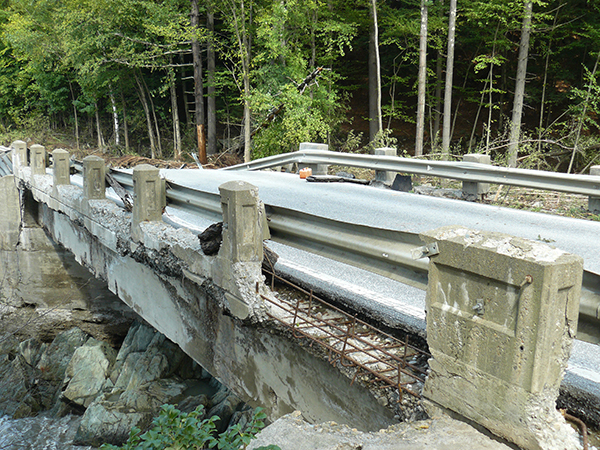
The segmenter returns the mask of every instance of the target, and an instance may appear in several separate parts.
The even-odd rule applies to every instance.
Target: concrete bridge
[[[220,185],[224,240],[217,255],[205,256],[197,235],[185,228],[176,228],[163,222],[164,188],[158,169],[142,165],[133,170],[134,200],[132,212],[106,197],[104,160],[92,156],[84,159],[83,188],[70,183],[68,153],[58,150],[53,151],[54,170],[47,172],[45,149],[38,145],[29,149],[31,163],[28,167],[25,143],[13,143],[14,176],[1,178],[0,195],[7,212],[0,220],[0,245],[3,252],[19,252],[25,210],[33,211],[34,221],[99,279],[105,280],[110,290],[226,385],[252,404],[265,406],[273,418],[298,409],[313,421],[335,420],[363,429],[378,429],[403,417],[401,404],[391,405],[401,391],[422,391],[422,380],[400,371],[393,382],[401,390],[394,394],[369,388],[368,371],[382,361],[354,364],[341,347],[360,337],[356,334],[320,336],[324,329],[299,320],[300,301],[290,311],[265,283],[261,268],[264,239],[268,237],[268,225],[256,187],[241,181],[227,181]],[[527,448],[546,448],[559,437],[536,434],[540,419],[555,424],[560,435],[570,436],[552,410],[576,328],[583,263],[580,258],[540,243],[456,227],[423,233],[423,239],[432,246],[428,295],[428,340],[435,361],[424,391],[432,404],[448,408]],[[306,342],[312,332],[315,341],[327,340],[329,355]],[[302,323],[307,327],[300,340],[293,336]],[[494,392],[499,385],[504,394],[480,396],[481,392]],[[544,414],[531,415],[536,407]],[[396,348],[406,354],[408,346]],[[477,387],[471,377],[482,382]],[[498,370],[498,357],[504,362]]]

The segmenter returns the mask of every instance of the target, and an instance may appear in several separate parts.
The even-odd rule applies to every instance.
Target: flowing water
[[[91,450],[92,447],[71,445],[80,421],[80,417],[74,416],[66,416],[62,418],[51,418],[39,416],[34,418],[12,419],[5,417],[0,417],[0,450]]]

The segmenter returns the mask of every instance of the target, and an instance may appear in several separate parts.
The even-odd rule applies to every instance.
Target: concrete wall
[[[423,393],[429,399],[474,421],[526,449],[577,449],[579,444],[576,435],[556,410],[556,400],[563,374],[569,358],[573,338],[576,332],[583,265],[582,258],[544,244],[498,233],[480,232],[459,227],[444,227],[421,235],[428,244],[437,244],[439,252],[430,258],[427,298],[427,330],[429,347],[433,357],[430,361],[430,372]]]
[[[23,339],[34,337],[44,341],[52,340],[56,334],[75,325],[98,338],[106,339],[124,334],[134,315],[116,296],[106,289],[105,283],[97,279],[76,261],[71,253],[48,236],[40,224],[39,204],[33,200],[30,192],[18,190],[13,176],[0,178],[0,202],[2,209],[0,220],[0,333],[16,333]]]

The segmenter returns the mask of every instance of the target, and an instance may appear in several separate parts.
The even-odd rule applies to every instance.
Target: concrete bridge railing
[[[20,163],[27,160],[21,143],[13,144],[14,173],[21,189],[29,189],[40,206],[40,220],[53,238],[72,251],[78,261],[107,282],[110,289],[214,375],[250,401],[266,406],[273,418],[299,408],[312,420],[339,420],[368,430],[393,422],[392,414],[367,390],[348,391],[348,380],[327,362],[314,357],[268,323],[263,296],[274,295],[264,283],[261,272],[263,228],[257,187],[235,180],[219,186],[223,213],[223,241],[217,256],[204,256],[197,236],[184,229],[175,230],[161,221],[166,197],[158,169],[145,165],[134,168],[134,210],[130,214],[105,198],[104,164],[100,157],[84,158],[84,189],[69,184],[68,159],[64,151],[55,150],[53,175],[45,174],[45,149],[32,145],[31,168]],[[555,409],[555,402],[576,329],[583,268],[582,259],[541,243],[494,233],[485,233],[450,226],[423,234],[422,239],[431,246],[427,295],[427,337],[431,353],[430,372],[423,391],[433,416],[441,409],[451,410],[528,449],[579,448],[577,438]],[[17,214],[0,219],[4,246],[15,237],[3,231],[19,227]],[[0,198],[14,207],[16,186],[0,185]]]

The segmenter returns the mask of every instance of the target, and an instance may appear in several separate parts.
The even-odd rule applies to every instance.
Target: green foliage
[[[367,153],[373,153],[374,150],[378,148],[396,148],[397,139],[392,136],[392,129],[384,129],[377,132],[373,141],[370,142],[363,150]]]
[[[216,416],[204,418],[205,413],[203,404],[188,414],[181,412],[172,405],[163,405],[159,416],[154,419],[149,430],[144,433],[138,428],[133,428],[126,443],[120,447],[109,444],[102,445],[100,450],[186,450],[205,449],[234,450],[245,449],[264,426],[265,415],[260,408],[256,410],[251,422],[246,429],[242,429],[241,425],[237,424],[217,436],[215,422],[221,419]],[[281,450],[276,445],[271,445],[258,449],[267,450]]]

